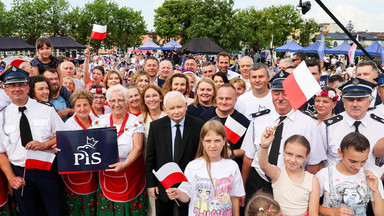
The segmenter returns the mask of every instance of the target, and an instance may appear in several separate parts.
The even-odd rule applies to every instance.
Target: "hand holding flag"
[[[153,170],[154,171],[152,171],[155,176],[160,182],[166,190],[167,189],[169,188],[173,185],[180,182],[188,182],[187,178],[185,176],[179,166],[175,162],[171,162],[164,164],[157,172]]]
[[[245,133],[247,128],[242,125],[234,119],[229,115],[227,118],[225,123],[224,126],[227,136],[227,140],[234,144],[236,144]]]

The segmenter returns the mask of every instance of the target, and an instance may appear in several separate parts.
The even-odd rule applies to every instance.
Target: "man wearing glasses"
[[[53,108],[29,98],[28,94],[29,90],[28,79],[29,74],[25,71],[19,68],[13,66],[6,71],[0,76],[0,80],[4,83],[4,89],[6,93],[12,100],[11,104],[1,110],[0,115],[1,128],[0,129],[0,167],[6,176],[15,196],[16,202],[21,215],[41,215],[39,207],[39,203],[44,203],[45,211],[52,215],[61,215],[63,211],[61,207],[60,195],[57,170],[55,164],[51,166],[49,171],[41,169],[30,169],[24,170],[27,154],[27,150],[32,150],[38,155],[53,153],[52,147],[55,143],[55,134],[57,130],[62,130],[66,127]]]
[[[307,57],[304,52],[297,52],[293,54],[292,60],[294,64],[295,68],[296,67],[303,61],[307,59]]]

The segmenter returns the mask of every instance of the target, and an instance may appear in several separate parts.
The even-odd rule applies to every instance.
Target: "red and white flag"
[[[290,75],[283,81],[282,80],[283,87],[293,109],[296,110],[298,109],[319,91],[321,88],[317,80],[315,79],[303,60]]]
[[[357,43],[353,43],[353,44],[349,50],[348,53],[349,62],[350,64],[354,62],[354,58],[357,45],[355,44]],[[356,39],[358,42],[358,36],[357,34]]]
[[[55,158],[55,154],[50,152],[36,150],[36,151],[31,150],[27,150],[27,156],[25,164],[25,169],[38,169],[45,170],[49,171],[53,162]]]
[[[93,30],[92,28],[91,38],[99,40],[102,40],[106,38],[107,31],[107,27],[105,24],[105,26],[94,24],[93,25]]]
[[[185,176],[179,166],[174,162],[170,162],[165,164],[156,172],[154,170],[152,171],[156,177],[166,190],[175,184],[181,182],[188,182],[187,178]]]
[[[227,118],[225,123],[224,126],[227,136],[227,140],[233,143],[234,144],[236,144],[238,141],[244,134],[245,133],[247,128],[245,127],[234,119],[229,115]]]

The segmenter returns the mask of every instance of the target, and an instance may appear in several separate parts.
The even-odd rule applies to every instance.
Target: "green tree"
[[[331,48],[333,48],[333,39],[331,37],[327,36],[325,38],[325,46]]]
[[[179,39],[181,37],[182,41],[186,34],[187,29],[190,27],[192,20],[196,14],[195,13],[195,7],[198,0],[165,0],[161,6],[155,10],[154,25],[155,29],[155,33],[166,41],[168,41],[172,38]]]
[[[46,18],[47,26],[46,31],[51,35],[56,37],[57,36],[67,36],[69,32],[66,30],[69,28],[69,24],[65,18],[66,14],[68,13],[69,7],[69,2],[65,0],[46,0],[46,4],[50,5],[46,12]]]
[[[300,44],[303,46],[307,46],[315,42],[316,41],[316,37],[314,33],[318,30],[319,26],[315,20],[311,18],[312,19],[303,20],[305,21],[301,24],[300,31],[300,37],[299,35],[300,40]]]
[[[11,27],[9,19],[9,14],[5,7],[5,4],[0,1],[0,36],[10,36],[11,32]]]

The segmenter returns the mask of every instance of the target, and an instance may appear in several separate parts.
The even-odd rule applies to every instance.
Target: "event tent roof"
[[[303,48],[303,47],[299,45],[293,40],[288,43],[282,46],[275,48],[275,51],[278,52],[284,52],[288,50],[291,52],[298,52],[298,50]]]
[[[139,47],[137,48],[140,50],[157,50],[161,49],[161,47],[153,42],[150,38],[147,42]]]
[[[183,47],[178,50],[180,51],[181,50],[187,49],[192,53],[212,54],[217,54],[221,52],[224,52],[225,50],[208,38],[192,38],[191,40],[186,43]]]
[[[16,37],[0,37],[0,51],[8,51],[27,50],[35,50],[35,47],[23,41],[22,38]]]
[[[321,42],[317,41],[316,42],[304,48],[297,50],[305,53],[318,53],[319,47],[320,47],[320,43]],[[327,52],[329,49],[329,48],[325,46],[324,51],[326,54]]]
[[[347,55],[349,50],[351,47],[351,45],[345,40],[342,44],[338,46],[328,50],[326,53],[335,54],[343,54]]]
[[[73,39],[70,37],[49,37],[50,41],[51,39],[52,44],[55,49],[86,49],[86,46],[83,45],[77,42]]]
[[[173,38],[172,40],[168,42],[168,43],[161,47],[161,50],[173,50],[174,48],[178,48],[177,49],[182,47],[182,45],[178,44]]]
[[[373,44],[365,48],[365,49],[370,55],[377,56],[382,56],[383,51],[384,53],[384,49],[376,40]],[[356,50],[355,54],[358,55],[365,55],[363,51],[361,50]]]

